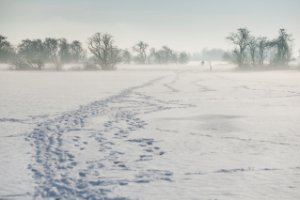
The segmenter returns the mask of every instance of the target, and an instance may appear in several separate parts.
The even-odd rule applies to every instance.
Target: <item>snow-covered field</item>
[[[300,75],[298,71],[256,72],[232,72],[216,67],[212,73],[197,66],[192,65],[173,67],[125,67],[113,72],[22,72],[0,71],[0,199],[167,199],[231,200],[235,199],[264,200],[300,199]]]

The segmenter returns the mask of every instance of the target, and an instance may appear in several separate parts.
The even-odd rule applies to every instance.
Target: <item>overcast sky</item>
[[[127,47],[131,48],[136,41],[143,40],[155,47],[166,45],[177,50],[185,50],[191,52],[201,51],[202,47],[231,49],[230,43],[225,40],[226,36],[240,27],[248,27],[256,36],[276,37],[279,28],[283,27],[293,34],[294,42],[294,49],[300,49],[300,0],[0,0],[0,33],[6,36],[15,44],[26,38],[64,37],[70,40],[77,39],[85,43],[90,35],[96,32],[107,32],[113,35],[118,46],[123,48]]]

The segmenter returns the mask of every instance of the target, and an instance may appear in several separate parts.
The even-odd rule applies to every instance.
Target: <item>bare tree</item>
[[[1,35],[0,36],[0,62],[6,62],[11,61],[11,58],[12,60],[14,54],[14,50],[12,46],[7,40],[7,38]]]
[[[177,56],[175,52],[173,50],[166,46],[163,46],[162,48],[162,52],[164,59],[164,63],[176,63],[177,61]]]
[[[290,34],[287,34],[285,29],[280,29],[278,38],[268,43],[269,47],[276,47],[276,54],[272,60],[272,64],[276,65],[277,66],[287,66],[289,61],[291,60],[291,56],[292,52],[290,44],[292,40]]]
[[[4,47],[10,46],[10,44],[7,40],[7,37],[6,37],[2,35],[0,35],[0,49],[2,49]]]
[[[120,54],[120,50],[112,44],[114,43],[113,39],[111,35],[107,34],[95,33],[88,41],[88,47],[91,52],[95,57],[96,58],[96,62],[100,65],[103,70],[111,70],[115,69],[115,65],[121,61]]]
[[[236,46],[234,52],[235,56],[236,54],[237,63],[239,67],[243,67],[245,66],[245,62],[246,54],[245,56],[247,46],[249,45],[249,40],[250,32],[248,29],[244,28],[240,28],[237,33],[232,33],[226,38],[230,41]]]
[[[284,29],[280,29],[279,32],[279,36],[277,39],[277,60],[278,64],[281,64],[285,66],[287,65],[291,58],[291,48],[289,44],[290,41],[291,43],[291,35],[286,33],[286,30]]]
[[[26,61],[33,69],[35,68],[39,70],[41,70],[44,65],[45,61],[45,49],[43,43],[40,39],[32,40],[26,39],[25,41],[24,39],[18,47],[18,54],[23,57]]]
[[[44,46],[45,48],[46,54],[48,61],[54,64],[57,70],[61,69],[62,65],[60,61],[59,54],[59,41],[57,39],[53,38],[46,38],[44,42]]]
[[[256,64],[256,57],[257,45],[257,41],[255,37],[251,36],[250,38],[249,36],[249,41],[248,43],[250,55],[251,61],[252,66],[255,66]]]
[[[189,62],[189,55],[185,52],[180,52],[178,56],[178,62],[181,64],[185,64]]]
[[[168,47],[167,46],[163,46],[161,49],[157,50],[154,48],[151,49],[150,52],[148,59],[149,63],[165,64],[172,63],[179,63],[184,64],[188,62],[189,58],[188,54],[184,52],[180,52],[178,53],[174,51]]]
[[[138,53],[137,57],[137,61],[142,64],[146,64],[147,59],[147,55],[146,51],[149,46],[148,44],[142,41],[141,41],[137,43],[133,48],[134,51]]]
[[[84,57],[84,50],[83,50],[81,42],[77,40],[74,40],[70,45],[70,49],[71,57],[72,61],[77,63],[80,60]]]
[[[258,64],[261,66],[265,65],[264,64],[264,63],[266,56],[266,51],[268,47],[268,42],[266,37],[260,37],[257,39],[258,55]]]
[[[157,50],[153,48],[150,50],[149,61],[151,61],[153,63],[164,64],[173,63],[177,63],[178,59],[178,57],[177,53],[168,47],[167,46],[163,46],[161,49]]]

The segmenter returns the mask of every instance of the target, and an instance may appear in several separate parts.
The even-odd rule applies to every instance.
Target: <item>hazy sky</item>
[[[240,27],[248,27],[254,35],[276,37],[279,28],[283,27],[293,34],[295,50],[300,49],[300,0],[80,0],[0,0],[0,33],[6,36],[15,44],[25,38],[65,37],[70,40],[78,39],[85,44],[88,37],[96,32],[107,32],[113,35],[118,46],[131,48],[138,40],[143,40],[155,47],[166,45],[177,50],[186,50],[190,52],[201,51],[203,47],[231,49],[230,43],[225,40],[226,36]]]

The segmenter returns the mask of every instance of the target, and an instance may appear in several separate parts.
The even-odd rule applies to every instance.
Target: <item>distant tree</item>
[[[46,38],[44,42],[45,51],[46,53],[47,61],[53,63],[58,71],[60,69],[62,68],[62,64],[60,60],[59,53],[59,40],[58,40],[54,38]]]
[[[163,46],[161,49],[157,50],[153,48],[150,51],[149,58],[149,62],[160,64],[177,63],[178,59],[178,57],[177,53],[168,47],[167,46]]]
[[[269,46],[272,47],[276,47],[276,51],[277,50],[275,58],[273,60],[273,64],[277,65],[278,66],[288,66],[288,63],[291,59],[292,51],[291,46],[290,44],[292,40],[291,37],[293,37],[289,34],[287,34],[285,29],[280,29],[278,38],[270,42],[269,41]]]
[[[45,49],[43,43],[40,39],[32,40],[26,39],[25,41],[24,39],[18,47],[18,54],[23,57],[22,58],[26,60],[26,64],[27,62],[33,69],[35,68],[39,70],[41,70],[44,65],[45,61]]]
[[[249,47],[250,57],[252,66],[255,66],[256,64],[256,60],[257,54],[256,56],[257,50],[257,40],[254,36],[250,36],[249,39],[248,45]]]
[[[188,54],[184,52],[177,53],[168,47],[167,46],[163,46],[161,49],[157,50],[154,48],[151,49],[148,58],[148,62],[151,63],[162,64],[175,63],[179,63],[183,64],[188,62],[189,58]]]
[[[95,33],[91,38],[90,37],[88,43],[88,47],[91,52],[94,56],[96,60],[96,62],[100,65],[103,70],[111,70],[115,69],[115,65],[120,62],[121,62],[120,51],[115,45],[114,47],[114,42],[112,36],[108,34]]]
[[[189,59],[189,57],[187,53],[185,52],[180,52],[178,56],[178,61],[180,64],[184,64],[188,63]]]
[[[0,36],[0,62],[2,62],[6,63],[12,60],[14,54],[14,50],[11,44],[8,42],[6,37],[1,35]]]
[[[230,51],[230,52],[227,51],[223,53],[222,58],[223,61],[234,62],[236,62],[235,57],[236,56],[232,54],[234,53]]]
[[[148,62],[151,64],[161,64],[162,62],[162,60],[160,52],[155,49],[156,48],[151,48],[149,52],[148,58]]]
[[[133,48],[134,51],[138,53],[138,54],[136,58],[137,61],[142,64],[146,64],[147,59],[147,55],[146,51],[149,46],[148,44],[142,41],[141,41],[137,43]]]
[[[234,54],[235,54],[237,63],[239,67],[243,67],[245,66],[246,50],[249,44],[250,35],[250,31],[248,29],[244,28],[239,28],[237,32],[238,33],[232,33],[226,38],[230,41],[235,45]]]
[[[267,48],[268,48],[268,42],[266,37],[260,37],[258,38],[257,39],[258,56],[258,64],[261,66],[263,66],[265,61]]]
[[[58,40],[58,46],[59,48],[58,53],[60,60],[61,64],[63,64],[70,63],[70,62],[72,58],[72,56],[70,50],[70,45],[66,39],[64,38],[62,38]]]
[[[127,64],[130,64],[132,59],[132,56],[128,49],[126,49],[122,51],[122,61]]]
[[[70,45],[70,49],[72,61],[78,63],[84,56],[84,52],[81,42],[77,41],[79,40],[74,40]]]
[[[6,37],[2,35],[0,35],[0,47],[1,51],[3,48],[11,46],[9,42],[7,41],[7,37]]]
[[[161,51],[163,59],[163,62],[166,63],[176,63],[177,61],[177,56],[175,52],[173,50],[166,46],[163,46]]]

